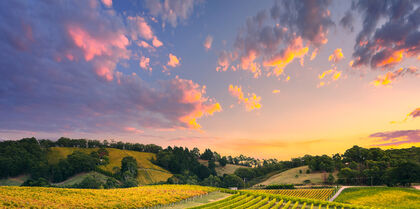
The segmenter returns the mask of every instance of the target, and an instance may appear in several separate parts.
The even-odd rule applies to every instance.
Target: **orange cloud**
[[[318,48],[316,48],[311,54],[311,55],[310,59],[311,61],[315,59],[318,53]]]
[[[175,67],[179,66],[180,61],[179,60],[176,56],[170,53],[169,56],[169,60],[167,64],[168,66]]]
[[[255,60],[257,57],[257,52],[253,50],[250,50],[248,56],[242,56],[240,59],[241,64],[241,68],[244,70],[247,70],[253,73],[254,77],[257,78],[261,75],[261,71],[260,64],[255,62]]]
[[[208,98],[203,96],[206,92],[206,86],[201,87],[197,84],[190,80],[179,79],[177,76],[178,85],[183,91],[182,97],[180,101],[181,103],[190,104],[193,106],[193,110],[186,115],[179,118],[180,121],[188,126],[188,128],[195,129],[199,129],[202,127],[197,123],[197,119],[204,116],[208,116],[212,115],[216,112],[221,112],[222,108],[220,104]]]
[[[408,68],[399,68],[398,70],[391,72],[393,71],[388,72],[384,75],[380,75],[371,83],[375,86],[391,86],[391,84],[395,81],[399,79],[407,74],[411,74],[418,75],[418,68],[414,67],[410,67]]]
[[[318,88],[329,84],[334,81],[338,80],[341,76],[342,72],[337,70],[336,68],[332,68],[334,69],[327,70],[323,72],[321,73],[323,74],[318,75],[318,78],[322,80],[322,79],[326,78],[327,75],[331,75],[330,78],[332,80],[328,81],[320,81],[320,82],[317,86]]]
[[[205,40],[203,44],[204,48],[207,50],[209,50],[211,48],[213,40],[213,37],[209,35],[208,35]]]
[[[293,40],[292,41],[291,43],[283,52],[273,56],[272,58],[268,60],[263,63],[263,66],[268,67],[274,67],[274,73],[277,77],[278,76],[283,72],[283,68],[285,67],[296,58],[302,58],[306,55],[308,51],[308,47],[303,47],[303,42],[301,37],[298,37]]]
[[[244,93],[242,92],[242,88],[239,86],[235,86],[231,85],[230,84],[229,89],[230,94],[238,99],[238,103],[244,103],[245,105],[246,111],[251,111],[255,109],[259,109],[263,106],[260,103],[261,97],[256,95],[255,93],[249,94],[247,95],[251,97],[247,97],[249,98],[244,97]]]
[[[138,35],[139,36],[147,40],[150,40],[154,38],[154,36],[153,32],[151,28],[143,17],[138,16],[134,17],[130,16],[126,18],[129,22],[131,27],[131,37],[133,40],[137,40]]]
[[[152,68],[150,66],[150,58],[142,56],[141,56],[139,64],[140,67],[146,70],[151,71],[152,71]]]
[[[279,92],[281,91],[276,89],[271,92],[274,94],[276,94],[281,93]]]
[[[400,51],[396,51],[392,52],[390,56],[384,59],[380,62],[375,65],[378,67],[382,67],[391,66],[401,62],[403,58],[403,56],[404,50],[398,50]]]
[[[330,55],[328,59],[328,60],[333,62],[336,63],[340,61],[344,58],[344,56],[342,52],[342,49],[340,48],[338,48],[334,50],[333,54]]]

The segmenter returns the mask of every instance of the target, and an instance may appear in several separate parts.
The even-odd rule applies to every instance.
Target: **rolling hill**
[[[248,168],[250,167],[240,165],[228,164],[227,163],[225,167],[220,166],[219,162],[215,162],[216,166],[215,170],[219,176],[223,176],[225,174],[233,174],[237,168]],[[208,161],[206,160],[201,160],[200,158],[199,162],[204,165],[207,166],[208,166]]]
[[[290,169],[272,176],[259,184],[262,185],[284,184],[304,184],[305,179],[306,180],[310,180],[310,183],[315,184],[319,184],[323,183],[324,176],[322,176],[326,174],[319,172],[306,174],[308,173],[305,172],[309,169],[308,166],[302,166],[296,168]],[[333,173],[334,177],[337,178],[336,173]],[[301,169],[302,173],[299,173]]]
[[[107,171],[112,172],[115,167],[120,168],[122,159],[127,156],[131,156],[135,158],[137,162],[139,169],[139,174],[137,179],[141,185],[156,183],[161,181],[165,181],[173,175],[170,172],[152,163],[151,161],[156,155],[153,153],[140,152],[128,150],[123,150],[111,148],[106,148],[109,153],[109,164],[104,166],[100,166],[100,168]],[[48,162],[52,164],[57,163],[61,159],[63,159],[75,151],[79,151],[89,153],[98,149],[99,148],[85,148],[63,147],[52,147],[48,153]]]

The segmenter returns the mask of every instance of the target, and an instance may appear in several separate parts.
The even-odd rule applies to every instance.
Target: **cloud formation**
[[[408,68],[399,68],[399,69],[394,71],[390,71],[383,75],[380,75],[371,83],[375,86],[392,86],[392,84],[406,75],[412,74],[413,75],[419,75],[418,68],[414,67],[410,67]]]
[[[172,67],[176,67],[180,65],[180,62],[178,58],[174,55],[170,53],[169,56],[169,60],[167,64],[168,66]]]
[[[180,21],[185,21],[192,13],[195,5],[200,3],[202,1],[188,0],[146,0],[145,5],[152,15],[156,16],[161,18],[164,26],[167,21],[172,27],[176,27]]]
[[[408,116],[413,118],[420,117],[420,107],[411,112]]]
[[[328,60],[334,63],[337,63],[343,59],[344,59],[344,54],[343,56],[342,49],[340,48],[336,48],[338,49],[335,49],[333,53],[329,56]]]
[[[208,35],[205,40],[203,44],[204,47],[207,51],[211,49],[213,40],[213,37],[209,35]]]
[[[150,58],[143,56],[141,56],[140,59],[139,66],[143,69],[147,70],[151,72],[152,70],[152,68],[150,66]]]
[[[70,4],[64,1],[39,1],[35,3],[23,0],[0,1],[0,48],[1,54],[0,91],[0,126],[2,130],[57,132],[89,132],[114,133],[132,131],[139,133],[145,128],[162,129],[199,129],[198,119],[221,111],[220,104],[205,95],[205,87],[194,82],[176,77],[152,83],[144,81],[134,73],[126,74],[117,69],[118,64],[134,57],[130,47],[133,44],[138,44],[138,38],[147,39],[152,37],[148,30],[138,31],[134,37],[130,23],[126,24],[121,16],[102,7],[98,0],[84,1],[75,1]],[[135,18],[137,24],[143,20]],[[150,62],[143,58],[144,64]]]
[[[251,111],[255,109],[259,109],[263,106],[260,103],[261,97],[256,95],[255,93],[249,94],[248,92],[248,97],[245,97],[241,86],[236,86],[230,85],[229,88],[229,93],[236,98],[237,98],[238,102],[239,103],[243,103],[245,106],[246,111]]]
[[[333,69],[327,70],[323,72],[317,77],[321,80],[320,82],[317,86],[318,88],[323,86],[328,85],[332,82],[333,82],[337,80],[341,77],[342,72],[337,70],[335,66]],[[326,76],[330,75],[329,76],[329,77]]]
[[[416,130],[401,130],[397,131],[381,132],[375,133],[370,135],[369,137],[373,138],[377,138],[379,142],[379,144],[371,145],[374,146],[388,146],[406,144],[419,143],[420,141],[420,130],[418,129]]]
[[[406,58],[419,56],[420,52],[420,32],[418,29],[420,26],[420,1],[381,1],[383,0],[369,1],[359,0],[355,5],[355,9],[361,14],[363,22],[362,29],[357,36],[353,54],[354,61],[352,67],[370,66],[373,68],[390,68],[400,63]]]
[[[239,31],[235,41],[233,50],[230,52],[222,52],[219,56],[217,71],[226,71],[230,65],[233,71],[238,68],[251,72],[255,78],[259,77],[267,69],[267,76],[275,75],[279,76],[283,73],[283,69],[295,59],[300,59],[302,65],[304,57],[308,52],[310,47],[314,48],[313,57],[315,57],[318,48],[327,43],[327,39],[328,29],[333,25],[328,8],[330,1],[326,0],[306,0],[302,1],[276,1],[269,11],[265,10],[258,12],[255,16],[248,18],[244,27]]]

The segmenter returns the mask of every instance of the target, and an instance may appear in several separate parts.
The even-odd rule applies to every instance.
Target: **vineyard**
[[[332,188],[325,188],[323,189],[280,189],[260,190],[248,190],[246,191],[253,192],[275,194],[287,196],[299,197],[313,199],[323,200],[327,200],[334,194],[336,190]]]
[[[137,208],[152,207],[161,205],[165,205],[208,193],[216,190],[216,188],[188,185],[160,185],[156,186],[147,186],[119,189],[99,190],[101,189],[72,189],[56,188],[34,187],[18,187],[8,186],[0,187],[0,208]]]
[[[244,208],[251,209],[303,209],[349,209],[370,208],[372,207],[367,207],[334,202],[330,202],[321,200],[303,198],[291,197],[275,194],[260,192],[241,191],[225,199],[207,204],[195,207],[192,209],[220,209],[218,208],[227,209],[246,209]]]

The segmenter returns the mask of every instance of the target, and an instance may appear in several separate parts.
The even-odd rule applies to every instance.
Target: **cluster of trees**
[[[302,158],[312,171],[329,172],[338,171],[338,176],[337,183],[342,184],[378,185],[386,184],[391,186],[394,185],[400,185],[404,186],[414,182],[420,182],[420,148],[415,147],[404,149],[395,149],[383,150],[379,148],[372,148],[368,149],[357,146],[353,146],[351,149],[346,150],[344,154],[335,154],[331,157],[326,155],[318,156],[311,156],[307,155]],[[327,180],[331,181],[331,177]]]
[[[57,141],[52,141],[48,139],[42,139],[38,140],[40,146],[45,148],[52,147],[69,147],[92,148],[112,148],[145,152],[156,153],[162,150],[162,147],[154,144],[147,144],[131,143],[111,140],[111,141],[106,140],[102,141],[97,140],[79,139],[72,139],[64,137],[60,137]]]

